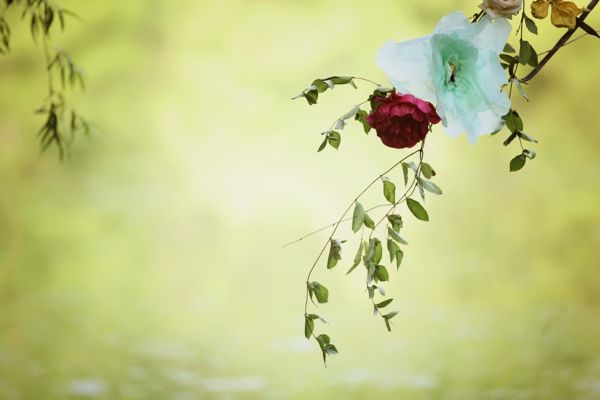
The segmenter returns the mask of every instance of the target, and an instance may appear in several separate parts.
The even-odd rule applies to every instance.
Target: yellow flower
[[[573,2],[560,0],[535,0],[531,6],[532,15],[536,18],[543,19],[547,17],[549,7],[551,7],[551,23],[557,27],[565,27],[569,29],[575,29],[576,21],[576,17],[585,9],[580,8],[575,4]]]

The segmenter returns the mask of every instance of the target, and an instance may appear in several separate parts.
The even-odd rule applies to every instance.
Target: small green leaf
[[[397,251],[396,256],[396,260],[397,270],[400,267],[403,259],[404,254],[402,250],[401,249]]]
[[[389,227],[388,228],[388,234],[392,239],[401,244],[408,245],[408,242],[403,238],[395,231]]]
[[[352,229],[355,234],[362,227],[366,213],[361,203],[357,201],[355,204],[352,221]]]
[[[396,200],[395,201],[395,196],[396,188],[395,184],[387,178],[383,178],[383,190],[384,196],[389,203],[394,204]]]
[[[509,136],[503,143],[504,146],[508,146],[517,136],[518,132],[512,132]]]
[[[314,320],[311,319],[307,317],[305,317],[305,324],[304,328],[305,336],[307,339],[311,339],[310,338],[313,333],[314,329]]]
[[[524,65],[528,63],[529,57],[531,56],[532,48],[528,41],[522,40],[520,42],[519,58],[519,62]]]
[[[527,62],[530,66],[535,67],[539,64],[537,52],[532,47],[530,56]]]
[[[352,82],[353,81],[353,77],[345,76],[335,76],[327,79],[325,80],[329,80],[333,83],[339,85],[348,84]]]
[[[376,305],[377,308],[383,308],[390,304],[393,300],[394,299],[388,299],[384,301],[377,304]]]
[[[523,168],[526,162],[526,158],[527,158],[524,154],[520,154],[514,158],[510,161],[510,171],[512,172],[517,171]]]
[[[370,218],[368,214],[365,213],[363,221],[364,221],[364,225],[371,229],[375,229],[375,225],[374,221]]]
[[[374,248],[373,255],[370,261],[374,264],[378,264],[381,261],[382,257],[382,246],[380,241],[376,238],[374,238]]]
[[[374,279],[375,269],[375,265],[373,264],[368,264],[367,269],[367,284],[372,283],[370,282]]]
[[[377,239],[372,237],[369,241],[368,247],[364,258],[365,264],[370,263],[373,257],[375,251],[375,247]]]
[[[397,243],[392,240],[393,239],[388,239],[387,242],[387,247],[390,258],[390,262],[393,262],[396,256],[396,254],[400,249],[400,248]]]
[[[337,150],[338,149],[341,142],[341,135],[336,131],[332,131],[328,133],[327,138],[329,145],[336,149]]]
[[[519,61],[522,65],[528,64],[533,67],[537,66],[538,62],[537,52],[535,50],[528,41],[521,40],[520,44]]]
[[[516,64],[517,62],[516,58],[507,54],[500,54],[500,56],[499,57],[504,61],[508,63],[509,65]]]
[[[360,263],[362,256],[362,255],[364,248],[364,243],[361,239],[359,247],[357,251],[351,267],[347,272],[347,274],[350,274]]]
[[[326,146],[328,142],[328,138],[326,137],[321,144],[318,149],[318,152],[320,152],[325,149]]]
[[[510,53],[515,53],[516,51],[513,46],[512,46],[507,42],[504,47],[503,52]]]
[[[334,344],[329,344],[325,346],[325,352],[329,355],[333,355],[338,354],[338,351]]]
[[[406,199],[407,205],[412,214],[418,219],[424,221],[429,221],[428,213],[427,212],[423,206],[417,201],[413,199],[409,198]]]
[[[329,291],[326,287],[317,282],[311,282],[313,283],[309,283],[309,290],[311,290],[310,286],[311,288],[312,286],[312,291],[314,294],[318,302],[322,304],[328,302]]]
[[[409,169],[410,169],[415,173],[417,173],[418,169],[417,165],[413,162],[409,162],[407,163],[406,163]]]
[[[436,172],[435,171],[431,166],[430,164],[426,163],[422,162],[424,163],[421,163],[421,171],[424,176],[428,179],[430,179],[435,176],[436,176]]]
[[[408,181],[408,164],[406,163],[402,163],[403,176],[404,178],[405,185],[407,185]]]
[[[403,226],[403,221],[401,216],[396,214],[391,214],[387,216],[389,222],[392,226],[392,228],[395,232],[399,232],[400,230]]]
[[[368,289],[369,299],[373,299],[374,297],[375,290],[377,287],[373,285],[372,285],[368,287]]]
[[[330,338],[328,335],[324,334],[319,334],[316,339],[320,345],[321,345],[324,347],[329,344],[330,344]]]
[[[425,202],[425,192],[423,188],[422,184],[419,180],[419,178],[417,178],[417,187],[419,191],[420,196],[423,202],[424,200]]]
[[[397,311],[393,311],[393,312],[388,313],[382,316],[386,319],[389,320],[396,316],[398,313]]]
[[[516,78],[512,78],[511,81],[517,88],[522,97],[529,101],[529,99],[520,81]]]
[[[399,312],[391,312],[382,316],[385,322],[386,328],[387,326],[388,331],[391,331],[391,326],[389,321]]]
[[[424,180],[419,178],[419,183],[422,188],[434,194],[438,195],[442,195],[442,191],[437,185],[430,181]]]
[[[537,143],[538,143],[538,140],[528,135],[523,132],[517,132],[518,136],[522,139],[530,142]]]
[[[498,128],[494,131],[490,133],[490,136],[494,136],[495,135],[501,131],[502,131],[502,130],[504,126],[502,126]]]
[[[524,125],[522,120],[519,114],[514,110],[513,109],[512,113],[515,124],[516,130],[518,131],[522,131],[524,127]]]
[[[511,109],[506,115],[502,117],[505,122],[508,129],[512,132],[522,131],[524,126],[522,120],[519,115],[516,111]]]
[[[312,105],[317,104],[318,96],[318,92],[315,90],[308,90],[310,91],[306,91],[303,95],[307,101],[309,105]]]
[[[355,120],[359,121],[362,124],[364,132],[368,134],[370,132],[371,128],[367,120],[368,113],[364,110],[359,110],[355,116]]]
[[[326,356],[328,355],[327,346],[330,345],[330,339],[328,335],[322,334],[318,336],[317,335],[316,339],[321,349],[324,363],[326,364]]]
[[[536,25],[534,21],[526,15],[524,13],[523,15],[525,23],[526,26],[529,31],[534,34],[538,34],[538,30]]]
[[[340,259],[341,261],[341,244],[338,240],[332,239],[331,238],[330,245],[330,249],[328,257],[327,265],[327,269],[331,269],[334,268],[337,264]]]
[[[400,247],[393,241],[390,239],[388,239],[388,250],[390,254],[390,259],[392,262],[395,258],[396,259],[396,263],[397,269],[399,268],[402,262],[404,254]]]
[[[313,82],[311,86],[312,87],[314,87],[317,91],[318,93],[322,93],[326,91],[329,87],[323,80],[318,79],[314,81]]]
[[[389,274],[385,266],[381,265],[376,265],[375,270],[375,277],[380,281],[389,281]]]

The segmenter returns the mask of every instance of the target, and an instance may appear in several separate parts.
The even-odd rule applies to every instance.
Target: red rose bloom
[[[428,132],[431,124],[436,124],[440,122],[440,118],[436,112],[435,108],[431,103],[419,99],[409,94],[402,95],[394,92],[387,97],[381,97],[373,99],[379,105],[372,113],[367,116],[367,121],[371,127],[375,129],[379,137],[385,145],[394,148],[408,148],[412,147],[425,138]]]

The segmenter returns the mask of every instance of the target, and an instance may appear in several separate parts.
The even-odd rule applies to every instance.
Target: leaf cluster
[[[353,76],[333,76],[321,79],[315,79],[309,87],[305,89],[298,95],[292,99],[305,98],[308,104],[311,105],[317,104],[320,94],[325,92],[328,90],[333,90],[336,85],[350,85],[356,89],[357,87]]]
[[[508,146],[513,140],[518,139],[522,152],[510,161],[509,168],[511,172],[517,171],[521,169],[525,166],[527,159],[532,160],[537,156],[535,151],[524,148],[522,142],[525,141],[535,143],[539,142],[535,138],[523,132],[524,125],[522,120],[517,111],[511,109],[503,118],[507,127],[511,132],[507,139],[503,142],[504,146]]]
[[[38,133],[42,153],[53,144],[58,150],[59,158],[63,160],[68,151],[69,147],[77,133],[90,134],[91,126],[83,116],[76,110],[68,106],[65,94],[54,86],[53,74],[60,78],[62,90],[69,86],[73,88],[77,86],[84,90],[84,78],[82,69],[78,67],[67,52],[61,49],[52,50],[49,45],[52,41],[51,33],[52,27],[59,26],[61,30],[65,29],[67,17],[77,17],[74,13],[49,0],[2,0],[5,9],[21,7],[21,21],[26,20],[29,26],[31,36],[34,42],[42,41],[44,53],[46,58],[46,72],[48,76],[48,95],[43,99],[42,104],[35,112],[45,116],[45,120]],[[0,53],[5,54],[10,50],[11,29],[3,13],[0,17]]]

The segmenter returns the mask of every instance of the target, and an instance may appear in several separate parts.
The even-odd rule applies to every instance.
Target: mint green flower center
[[[438,90],[438,95],[445,99],[449,94],[453,98],[451,102],[458,108],[475,106],[480,96],[474,83],[478,75],[475,67],[479,51],[469,41],[464,39],[453,33],[454,34],[439,34],[433,35],[432,42],[434,77],[434,82]]]
[[[434,65],[437,73],[444,73],[440,77],[447,86],[455,86],[465,75],[472,72],[478,55],[478,50],[468,41],[460,38],[454,34],[449,35],[443,34],[439,34],[433,36],[432,45],[433,43]]]

